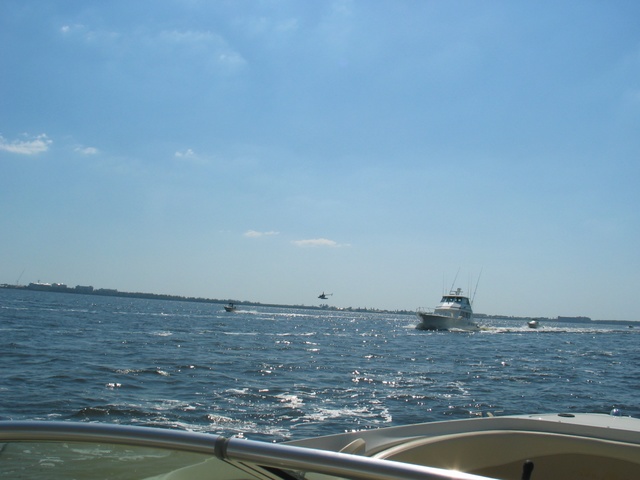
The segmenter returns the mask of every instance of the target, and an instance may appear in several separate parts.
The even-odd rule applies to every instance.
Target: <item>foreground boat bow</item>
[[[261,442],[174,430],[88,423],[56,422],[0,422],[0,477],[27,479],[85,479],[204,480],[244,480],[344,478],[382,480],[488,480],[484,477],[428,467],[311,448]]]
[[[640,419],[615,415],[591,414],[547,414],[464,419],[385,428],[320,437],[277,444],[167,429],[70,422],[0,422],[0,478],[41,479],[56,479],[225,480],[328,480],[334,478],[348,478],[358,480],[486,480],[491,479],[514,480],[526,479],[537,480],[637,480],[640,476]]]
[[[533,465],[532,480],[584,480],[637,480],[640,476],[640,419],[615,415],[593,414],[547,414],[480,418],[446,421],[362,431],[292,442],[297,445],[336,451],[357,447],[359,454],[371,457],[465,472],[488,477],[509,480],[520,480],[526,463],[530,460]]]

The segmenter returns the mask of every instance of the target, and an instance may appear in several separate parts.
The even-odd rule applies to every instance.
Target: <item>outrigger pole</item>
[[[457,279],[458,276],[460,271],[460,268],[459,268],[454,278],[454,280],[450,289],[449,292],[453,292]]]
[[[482,272],[482,267],[481,270],[477,280],[473,295],[471,301],[471,305],[473,305],[473,300],[474,302],[475,297],[479,282]]]

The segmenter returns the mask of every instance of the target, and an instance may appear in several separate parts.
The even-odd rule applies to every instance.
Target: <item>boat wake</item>
[[[480,326],[479,333],[492,334],[508,333],[531,334],[557,334],[561,333],[582,334],[609,334],[614,333],[618,334],[623,333],[634,334],[636,331],[619,328],[603,327],[590,327],[554,326],[541,326],[535,329],[530,328],[526,325],[522,326],[486,326]]]

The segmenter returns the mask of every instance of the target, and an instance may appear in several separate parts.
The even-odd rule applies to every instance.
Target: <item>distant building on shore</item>
[[[61,283],[51,283],[33,282],[28,284],[26,288],[30,290],[57,292],[78,293],[89,294],[94,293],[94,286],[86,286],[78,285],[72,289],[65,284]]]
[[[87,293],[85,294],[93,293],[94,289],[94,287],[92,286],[83,286],[77,285],[74,290],[78,293]]]
[[[102,288],[95,290],[96,295],[97,294],[104,295],[116,295],[119,293],[117,289],[109,289]]]
[[[38,282],[34,283],[29,283],[27,288],[31,290],[52,291],[63,291],[68,290],[67,285],[60,283],[45,283]]]
[[[592,321],[593,320],[589,317],[580,316],[574,317],[558,316],[557,319],[558,322],[582,323],[588,323]]]

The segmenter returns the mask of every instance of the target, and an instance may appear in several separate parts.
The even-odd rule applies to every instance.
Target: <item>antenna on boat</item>
[[[26,269],[26,267],[25,267],[22,272],[18,278],[16,282],[16,286],[19,286],[19,283]]]
[[[451,287],[449,291],[452,292],[455,286],[457,279],[458,276],[460,271],[460,268],[459,268],[454,278],[454,280]]]
[[[482,267],[481,270],[477,280],[473,295],[471,299],[471,303],[473,306],[473,302],[475,298],[475,297],[479,282],[482,272]]]

